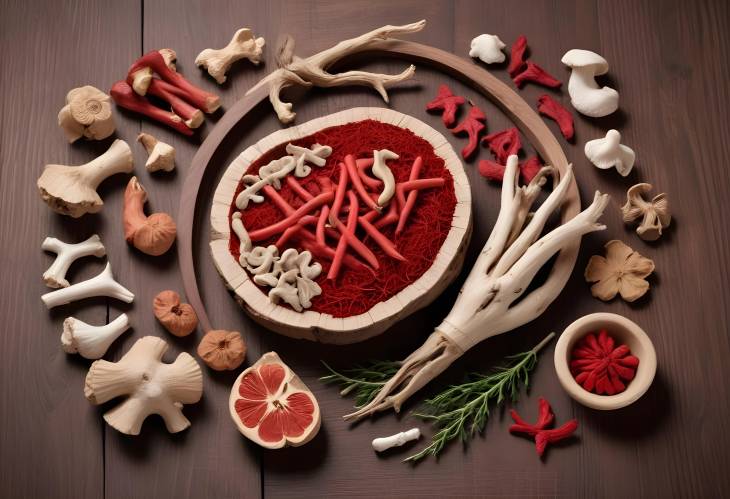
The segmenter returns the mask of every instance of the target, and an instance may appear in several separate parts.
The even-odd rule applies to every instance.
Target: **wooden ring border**
[[[568,170],[569,163],[561,146],[537,113],[516,92],[478,65],[446,51],[419,43],[394,39],[381,41],[376,48],[366,52],[422,63],[440,69],[469,85],[492,101],[510,117],[547,164],[553,165],[562,176]],[[193,158],[182,190],[178,212],[178,259],[187,301],[194,307],[204,331],[213,329],[201,298],[196,277],[192,246],[197,199],[204,176],[216,151],[232,129],[255,107],[269,96],[269,84],[264,84],[238,101],[227,111],[204,141]],[[562,281],[564,286],[572,272],[578,255],[580,244],[580,239],[560,252],[551,271],[551,278]],[[561,207],[561,223],[568,221],[580,212],[580,196],[574,178]]]

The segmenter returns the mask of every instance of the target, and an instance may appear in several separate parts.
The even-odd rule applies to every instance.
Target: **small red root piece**
[[[554,99],[548,95],[544,94],[538,98],[537,107],[539,113],[552,119],[557,123],[563,136],[567,140],[573,139],[574,133],[574,126],[572,114],[563,106]]]
[[[576,419],[572,419],[556,429],[542,430],[535,435],[535,439],[536,449],[538,456],[542,457],[546,449],[548,444],[557,443],[566,439],[573,435],[578,426],[578,423]]]
[[[291,175],[287,175],[286,180],[287,183],[298,196],[305,202],[311,200],[314,196],[302,186],[296,178]]]
[[[183,98],[191,104],[207,113],[212,113],[220,107],[220,97],[194,86],[181,75],[168,67],[160,51],[154,50],[144,55],[132,64],[128,71],[127,82],[130,86],[133,86],[138,94],[143,96],[148,89],[144,87],[150,71],[156,73],[166,82],[180,89],[178,96]]]
[[[437,110],[442,110],[442,120],[445,126],[449,129],[455,122],[455,116],[458,106],[459,106],[465,103],[465,98],[461,96],[455,96],[446,84],[441,84],[439,87],[437,96],[425,106],[428,111]]]
[[[529,184],[530,181],[535,177],[542,167],[542,164],[540,160],[537,156],[532,156],[525,161],[519,165],[520,174],[524,184]]]
[[[349,180],[353,185],[358,194],[362,200],[367,206],[376,211],[381,211],[381,209],[373,198],[369,194],[366,190],[357,171],[357,166],[354,157],[351,155],[346,155],[344,159],[348,174]],[[334,214],[334,208],[331,213]]]
[[[267,239],[283,231],[298,222],[299,219],[306,214],[317,209],[326,203],[330,202],[334,198],[334,194],[330,192],[324,192],[304,204],[284,219],[276,223],[261,229],[249,233],[250,240],[254,242]]]
[[[501,182],[503,178],[506,167],[505,166],[490,160],[480,160],[478,168],[480,174],[489,180]],[[542,165],[538,157],[534,156],[519,164],[520,175],[524,184],[527,184],[535,177],[542,167]]]
[[[369,187],[369,188],[377,191],[381,191],[383,186],[382,181],[371,177],[366,174],[365,170],[371,167],[374,162],[374,158],[365,158],[363,159],[357,159],[356,162],[358,173],[363,183]]]
[[[507,69],[510,77],[514,77],[521,71],[525,64],[524,56],[527,48],[527,40],[524,35],[520,35],[511,47],[511,51],[510,62]]]
[[[350,211],[348,215],[347,225],[342,232],[343,236],[339,241],[328,273],[327,278],[332,280],[336,279],[343,261],[348,243],[347,237],[345,237],[345,234],[350,234],[354,239],[355,230],[357,222],[357,198],[352,190],[348,190],[348,195],[350,206]],[[336,220],[341,225],[342,223]]]
[[[486,119],[485,113],[478,106],[472,106],[467,116],[459,125],[452,129],[453,135],[459,135],[464,133],[468,134],[468,143],[461,151],[462,158],[466,160],[470,158],[476,150],[478,143],[478,136],[480,132],[486,128],[484,123]]]
[[[482,139],[482,143],[487,145],[499,164],[506,164],[507,158],[511,155],[518,154],[521,148],[521,142],[519,136],[519,132],[517,128],[514,127],[487,135]]]
[[[358,220],[367,234],[382,248],[385,253],[393,258],[401,261],[405,261],[405,259],[397,250],[394,244],[385,236],[362,215]]]
[[[323,206],[319,216],[316,228],[316,239],[318,243],[324,245],[326,241],[325,240],[325,227],[329,213],[329,206]]]
[[[513,78],[513,80],[517,87],[520,88],[527,82],[532,82],[551,88],[559,88],[563,83],[556,79],[541,67],[531,61],[527,61],[526,67],[523,71]]]
[[[342,207],[347,189],[349,178],[349,173],[348,169],[344,163],[339,163],[340,174],[332,207],[329,214],[329,220],[332,225],[339,216],[339,213]]]
[[[281,211],[287,216],[291,215],[296,210],[285,200],[284,200],[276,189],[270,185],[267,185],[262,188],[264,192]]]
[[[400,234],[404,228],[409,215],[415,205],[418,194],[418,190],[414,190],[409,193],[407,198],[401,209],[401,212],[395,232],[396,236]],[[418,179],[423,163],[422,159],[419,155],[413,163],[409,177],[409,181],[413,181]]]
[[[111,87],[110,94],[116,104],[123,108],[142,114],[170,127],[178,131],[187,136],[193,135],[193,130],[186,125],[180,117],[173,113],[162,109],[153,105],[146,99],[136,94],[128,84],[123,81],[119,81]]]

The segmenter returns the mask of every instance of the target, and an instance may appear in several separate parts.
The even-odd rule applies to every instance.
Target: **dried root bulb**
[[[192,333],[197,326],[198,322],[197,316],[192,306],[186,303],[181,303],[180,296],[177,292],[170,290],[166,290],[157,294],[153,301],[153,311],[156,318],[165,328],[169,332],[173,335],[179,337],[183,337]]]
[[[70,90],[66,97],[66,104],[60,111],[58,115],[58,123],[66,135],[68,140],[71,144],[82,137],[91,140],[101,140],[110,136],[116,130],[112,114],[109,95],[92,86],[84,86]]]
[[[176,225],[171,216],[165,213],[155,213],[149,216],[144,214],[144,205],[147,199],[147,193],[135,176],[129,182],[124,195],[123,220],[125,240],[143,253],[154,256],[162,255],[170,249],[176,237]]]
[[[240,333],[235,331],[217,330],[210,330],[203,338],[198,346],[197,351],[200,358],[212,369],[216,371],[231,370],[237,369],[243,362],[246,356],[247,348],[245,343]]]
[[[257,66],[261,60],[262,50],[265,43],[264,38],[260,37],[256,38],[250,28],[243,28],[236,31],[228,45],[220,49],[205,49],[196,57],[195,62],[196,66],[204,67],[213,78],[220,84],[226,82],[226,73],[234,62],[245,58]]]
[[[123,396],[127,397],[122,403],[104,414],[104,418],[109,425],[122,433],[130,435],[138,435],[145,418],[151,414],[158,414],[162,417],[169,432],[176,433],[189,427],[190,423],[182,412],[183,404],[197,403],[201,399],[203,389],[201,369],[192,356],[183,351],[172,364],[165,364],[161,360],[168,347],[167,343],[160,338],[147,336],[138,340],[117,363],[97,359],[91,366],[86,378],[84,392],[88,401],[95,405],[102,404],[114,398]]]

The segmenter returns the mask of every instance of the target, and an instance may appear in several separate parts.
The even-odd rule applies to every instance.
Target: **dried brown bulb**
[[[188,335],[194,331],[197,326],[198,322],[197,316],[192,306],[186,303],[181,303],[179,294],[171,290],[166,290],[161,292],[154,298],[153,305],[154,315],[165,328],[169,332],[174,336],[183,337]]]
[[[165,213],[155,213],[149,216],[144,215],[144,204],[147,198],[147,193],[135,176],[129,182],[125,192],[123,212],[123,222],[126,241],[145,254],[156,256],[162,255],[170,249],[176,237],[176,225],[171,216]]]
[[[198,354],[203,361],[212,369],[218,371],[229,370],[233,370],[239,367],[245,359],[247,349],[244,341],[239,332],[222,330],[211,330],[202,339],[197,349]]]

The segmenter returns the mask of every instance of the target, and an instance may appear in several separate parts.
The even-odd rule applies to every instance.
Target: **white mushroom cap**
[[[498,63],[504,62],[505,59],[505,55],[502,51],[506,46],[498,36],[489,34],[480,34],[471,41],[469,55],[471,57],[478,58],[487,64]]]
[[[635,153],[630,147],[620,144],[621,136],[617,130],[612,129],[608,131],[605,138],[588,141],[585,145],[584,151],[587,158],[599,169],[608,169],[614,166],[621,176],[627,176],[632,169],[635,161]]]
[[[576,110],[582,114],[592,117],[601,117],[609,115],[618,109],[619,101],[619,94],[615,89],[608,87],[599,87],[595,80],[595,76],[607,73],[609,69],[608,62],[601,56],[591,51],[579,49],[572,49],[565,53],[560,62],[572,68],[571,76],[568,85],[568,91],[571,98],[571,103]]]
[[[561,60],[563,64],[572,68],[593,68],[593,75],[602,75],[608,72],[609,68],[609,65],[606,59],[594,52],[582,49],[572,49],[565,53]]]

